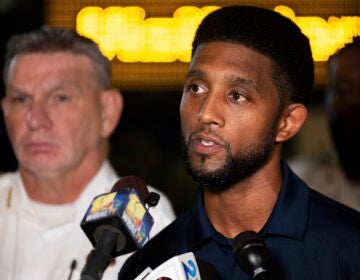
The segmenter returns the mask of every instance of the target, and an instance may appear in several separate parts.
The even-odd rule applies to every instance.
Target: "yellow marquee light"
[[[138,61],[138,55],[144,51],[144,35],[142,26],[144,25],[145,14],[145,10],[139,7],[109,7],[105,9],[97,7],[86,7],[80,11],[77,17],[77,32],[92,39],[99,44],[101,50],[111,61],[116,55],[119,60],[126,62],[134,62]]]
[[[330,17],[327,21],[320,17],[296,17],[292,9],[286,6],[281,5],[274,8],[274,10],[294,21],[301,29],[305,35],[309,38],[314,60],[317,61],[326,61],[332,53],[345,44],[352,41],[353,36],[357,36],[360,35],[360,17]]]
[[[145,11],[140,7],[109,7],[104,9],[97,7],[88,7],[84,8],[78,13],[76,21],[77,32],[92,39],[99,44],[101,51],[111,60],[116,56],[120,61],[127,62],[172,62],[176,60],[186,62],[190,61],[191,42],[197,26],[204,16],[211,11],[220,8],[217,6],[208,6],[200,9],[196,7],[186,6],[176,10],[173,18],[151,18],[145,19]]]
[[[218,6],[207,6],[200,8],[189,6],[180,7],[174,13],[173,17],[151,18],[145,19],[146,14],[144,8],[133,6],[128,7],[109,7],[105,9],[98,7],[85,7],[77,14],[76,27],[78,33],[91,38],[98,43],[102,52],[111,60],[115,57],[123,62],[172,62],[178,60],[184,62],[190,62],[191,44],[196,29],[201,20],[209,13],[219,8]],[[335,50],[352,40],[352,37],[360,35],[360,17],[330,17],[327,21],[320,17],[296,17],[294,12],[291,8],[282,5],[276,6],[274,10],[293,20],[309,38],[313,53],[314,61],[326,61]]]
[[[139,60],[143,62],[174,62],[177,58],[177,51],[173,50],[173,45],[176,40],[174,32],[177,28],[176,21],[170,18],[150,18],[145,21],[145,30],[144,47],[141,58]]]

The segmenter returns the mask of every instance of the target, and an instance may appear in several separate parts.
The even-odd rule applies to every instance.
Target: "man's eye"
[[[234,101],[240,101],[245,99],[243,95],[240,93],[236,91],[235,91],[231,92],[231,93],[229,97]]]
[[[66,101],[70,98],[66,95],[57,95],[56,98],[57,101],[62,102]]]
[[[200,94],[204,92],[205,92],[204,88],[198,85],[194,84],[193,84],[189,86],[188,89],[191,93]]]
[[[12,100],[13,103],[23,104],[24,103],[29,99],[27,96],[15,96],[17,97],[13,97]]]
[[[190,91],[194,93],[198,93],[200,89],[201,88],[197,85],[190,85],[189,88]]]

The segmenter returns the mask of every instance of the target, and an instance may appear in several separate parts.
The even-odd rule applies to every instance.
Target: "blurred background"
[[[183,167],[179,145],[180,130],[178,109],[182,91],[182,85],[190,57],[190,44],[195,28],[202,17],[215,8],[235,4],[254,5],[273,9],[293,19],[310,38],[316,68],[315,85],[309,118],[301,132],[284,146],[284,159],[300,154],[307,155],[321,152],[331,145],[322,105],[324,90],[326,83],[326,60],[336,49],[351,41],[353,36],[360,35],[360,0],[274,1],[267,0],[237,1],[156,0],[152,1],[94,0],[0,0],[0,33],[1,65],[3,64],[4,46],[10,35],[38,28],[43,25],[58,26],[71,28],[95,40],[112,63],[114,85],[122,91],[125,101],[125,107],[121,122],[111,139],[112,149],[110,158],[119,175],[136,175],[143,178],[147,183],[164,191],[169,196],[177,214],[188,208],[194,200],[197,186],[186,173]],[[16,170],[16,162],[9,144],[1,115],[0,120],[0,171]],[[1,81],[1,97],[5,91]]]

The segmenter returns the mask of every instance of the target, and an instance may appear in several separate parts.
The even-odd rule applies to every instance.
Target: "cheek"
[[[76,141],[81,145],[87,143],[92,143],[98,140],[101,136],[102,131],[101,122],[101,118],[94,115],[90,116],[90,114],[87,118],[77,116],[66,122],[63,122],[63,132],[67,134],[69,138],[76,138]],[[71,127],[68,123],[72,122]]]
[[[15,142],[20,138],[26,133],[26,122],[25,117],[23,117],[20,115],[14,117],[12,116],[7,116],[5,119],[5,123],[8,135],[12,142]]]
[[[184,134],[185,139],[187,139],[194,129],[196,125],[196,118],[191,110],[190,111],[188,106],[186,109],[182,110],[180,110],[181,121],[181,125],[183,136]]]
[[[258,140],[263,138],[265,134],[269,132],[269,127],[273,125],[269,120],[271,119],[265,119],[256,115],[255,115],[251,118],[240,117],[236,118],[232,117],[227,119],[227,128],[228,134],[226,138],[228,139],[230,143],[234,143],[239,145],[246,144],[256,143]]]

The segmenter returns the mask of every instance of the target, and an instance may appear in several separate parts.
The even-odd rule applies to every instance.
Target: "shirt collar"
[[[265,226],[263,231],[264,235],[271,234],[282,235],[290,237],[295,239],[302,240],[306,230],[306,226],[308,222],[309,196],[309,190],[307,186],[289,167],[285,162],[282,162],[283,182],[279,196],[272,213]]]
[[[309,196],[309,191],[307,186],[288,166],[285,162],[282,162],[283,181],[277,202],[270,217],[262,230],[262,235],[282,235],[299,240],[303,239],[305,233],[308,220]],[[209,220],[204,208],[203,197],[203,190],[201,187],[198,192],[195,205],[191,211],[190,225],[188,232],[189,247],[194,248],[201,246],[213,239],[219,243],[228,244],[229,240],[215,230]]]
[[[198,192],[195,205],[191,211],[191,215],[189,225],[188,237],[189,243],[189,248],[194,251],[199,247],[212,240],[214,240],[218,243],[225,244],[229,244],[229,240],[221,234],[217,232],[211,223],[205,211],[203,199],[204,195],[203,188],[200,188]]]

